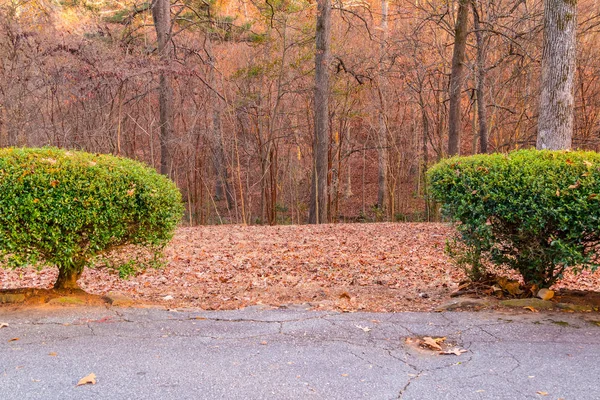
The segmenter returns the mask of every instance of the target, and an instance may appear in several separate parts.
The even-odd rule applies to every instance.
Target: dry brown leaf
[[[504,290],[513,296],[522,294],[523,292],[520,287],[520,283],[518,281],[512,280],[502,277],[501,277],[497,279],[497,281],[498,285]]]
[[[343,299],[350,300],[351,298],[351,297],[348,292],[344,292],[339,295],[340,300],[341,299]]]
[[[422,343],[426,346],[430,348],[435,350],[442,351],[442,347],[438,344],[441,343],[445,340],[445,336],[444,338],[440,338],[424,337]]]
[[[0,329],[3,328],[9,327],[9,324],[7,323],[2,322],[1,324],[0,322]]]
[[[527,306],[523,307],[523,308],[528,310],[532,312],[539,312],[538,310],[531,306]]]
[[[574,184],[569,186],[568,188],[570,189],[574,189],[579,188],[581,184],[579,180]]]
[[[51,352],[47,355],[54,357],[56,357],[58,354],[55,352]]]
[[[18,336],[17,338],[12,338],[8,340],[8,342],[12,342],[17,341],[19,340]]]
[[[94,373],[90,373],[90,374],[82,378],[78,381],[77,386],[85,385],[90,384],[96,384],[96,376]]]
[[[453,348],[445,351],[441,351],[440,354],[445,355],[456,355],[458,356],[466,352],[468,350],[457,347],[455,347]]]
[[[536,393],[543,396],[548,396],[549,394],[548,392],[542,391],[537,391]]]
[[[551,290],[545,288],[538,290],[537,297],[539,297],[541,299],[546,301],[552,299],[554,296],[555,292]]]

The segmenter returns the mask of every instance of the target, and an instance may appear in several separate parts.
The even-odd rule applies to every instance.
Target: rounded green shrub
[[[433,166],[428,172],[433,198],[442,203],[442,212],[455,222],[459,234],[457,246],[451,246],[450,254],[461,262],[470,264],[475,273],[480,273],[486,261],[512,268],[519,272],[527,285],[549,287],[568,269],[578,270],[584,268],[596,269],[599,263],[600,227],[600,154],[592,152],[519,150],[508,154],[480,155],[447,159]]]
[[[81,273],[94,257],[128,244],[148,247],[157,255],[171,238],[174,230],[181,218],[183,210],[180,193],[173,182],[141,163],[134,160],[107,155],[63,150],[55,148],[6,148],[0,150],[0,263],[7,266],[18,267],[28,265],[56,265],[59,269],[59,276],[54,288],[77,288],[76,282]]]

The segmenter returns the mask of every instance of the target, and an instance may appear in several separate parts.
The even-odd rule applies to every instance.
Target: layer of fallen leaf
[[[180,228],[165,251],[167,266],[161,269],[149,269],[127,280],[121,280],[115,272],[107,268],[87,269],[79,281],[85,291],[97,294],[119,292],[136,300],[173,307],[199,307],[205,309],[232,309],[259,304],[278,306],[287,304],[310,303],[313,307],[323,309],[383,311],[429,310],[447,300],[465,276],[444,254],[445,239],[454,232],[447,224],[429,223],[379,223],[372,224],[297,225],[293,226],[238,226],[232,225]],[[50,288],[58,271],[51,269],[38,271],[34,269],[0,270],[0,279],[3,288],[31,287]],[[575,277],[569,274],[559,287],[592,291],[600,287],[600,273],[585,272]]]

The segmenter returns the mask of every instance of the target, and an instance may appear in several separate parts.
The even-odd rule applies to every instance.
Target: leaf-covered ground
[[[173,307],[191,306],[207,309],[231,309],[255,304],[280,305],[295,303],[312,303],[316,308],[352,310],[387,311],[428,310],[446,300],[464,277],[463,273],[451,263],[444,253],[445,240],[453,230],[445,224],[408,223],[404,224],[383,223],[379,224],[346,224],[311,226],[210,226],[180,229],[166,251],[168,265],[161,270],[150,269],[127,280],[120,280],[115,272],[106,268],[86,270],[79,283],[88,292],[99,294],[115,291],[141,301]],[[38,271],[30,269],[12,271],[0,269],[1,288],[32,287],[50,288],[58,272],[53,269]],[[600,273],[584,272],[576,277],[570,275],[558,286],[571,289],[600,290]]]

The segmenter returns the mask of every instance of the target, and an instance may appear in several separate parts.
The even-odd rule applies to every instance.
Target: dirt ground
[[[444,253],[445,240],[453,229],[444,224],[426,223],[381,223],[377,224],[355,224],[276,226],[238,226],[232,225],[180,228],[166,250],[167,266],[162,269],[150,269],[126,280],[119,279],[118,274],[107,268],[87,269],[79,281],[83,289],[91,293],[102,295],[112,292],[120,293],[142,303],[158,304],[168,307],[197,307],[205,309],[232,309],[258,304],[278,306],[289,304],[308,303],[319,309],[358,310],[382,312],[430,310],[446,301],[464,277],[462,271],[453,265]],[[22,287],[51,288],[58,273],[54,268],[40,271],[34,269],[0,270],[1,289]],[[600,272],[584,272],[576,276],[568,275],[555,289],[600,291]]]

